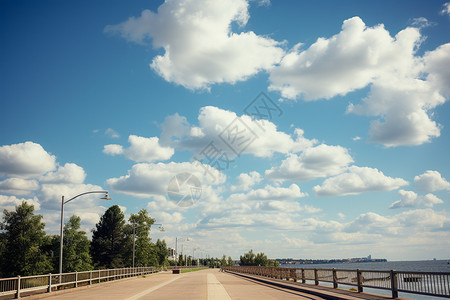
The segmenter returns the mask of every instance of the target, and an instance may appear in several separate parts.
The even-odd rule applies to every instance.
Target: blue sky
[[[0,2],[1,41],[0,72],[1,133],[0,138],[0,207],[11,209],[23,200],[33,203],[46,222],[46,229],[49,234],[58,233],[60,196],[70,197],[89,190],[108,189],[113,200],[107,203],[92,197],[79,198],[66,206],[66,216],[81,215],[84,230],[92,229],[105,209],[114,203],[120,205],[127,216],[144,208],[167,229],[164,233],[152,230],[151,238],[164,238],[172,248],[176,237],[190,237],[183,247],[187,252],[199,247],[201,253],[215,256],[230,255],[234,258],[251,249],[264,252],[270,257],[318,258],[377,257],[398,260],[449,258],[450,222],[449,206],[450,90],[450,4],[443,1],[258,1],[235,0],[226,3],[202,1],[8,1]],[[166,195],[169,183],[177,174],[193,174],[201,184],[201,196],[193,206],[179,207]],[[217,155],[234,161],[225,166],[205,154],[209,144],[218,149]],[[238,146],[229,139],[233,128],[247,135]],[[266,115],[261,118],[255,115],[255,105]]]

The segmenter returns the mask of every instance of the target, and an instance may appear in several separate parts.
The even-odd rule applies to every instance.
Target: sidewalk
[[[247,300],[251,299],[262,300],[269,300],[280,299],[293,300],[306,299],[310,300],[331,299],[361,299],[376,300],[389,298],[360,293],[355,293],[338,289],[331,289],[324,287],[310,286],[295,283],[264,278],[263,277],[237,274],[226,272],[219,272],[219,269],[207,269],[183,274],[173,274],[169,272],[156,273],[142,277],[138,277],[93,285],[60,292],[55,292],[23,298],[30,300],[46,298],[50,300],[93,299],[122,300],[144,300],[148,299],[157,300],[176,299],[191,300]]]

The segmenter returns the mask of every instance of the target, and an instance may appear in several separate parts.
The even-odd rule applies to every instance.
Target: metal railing
[[[261,276],[278,279],[298,281],[305,283],[308,281],[314,281],[315,286],[322,282],[332,283],[334,288],[338,288],[339,284],[347,285],[356,287],[358,292],[363,292],[363,288],[368,288],[390,290],[392,293],[392,298],[398,298],[398,292],[401,292],[450,298],[450,273],[436,272],[418,272],[384,271],[358,270],[322,269],[292,268],[268,267],[246,266],[221,266],[222,270]]]
[[[20,276],[9,278],[0,278],[0,296],[14,295],[16,298],[20,298],[20,294],[31,292],[51,292],[59,289],[74,288],[83,285],[91,285],[97,283],[121,279],[135,276],[139,276],[154,273],[160,271],[162,268],[150,267],[136,267],[134,268],[130,268],[110,269],[76,272],[57,274],[52,274],[28,276]]]

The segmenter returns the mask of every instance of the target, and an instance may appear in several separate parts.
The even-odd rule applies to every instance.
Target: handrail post
[[[20,299],[20,291],[21,279],[19,274],[17,277],[17,291],[15,297],[16,299]]]
[[[362,283],[362,279],[361,270],[360,269],[357,269],[357,281],[358,293],[364,292],[363,291]]]
[[[336,269],[334,268],[332,269],[333,277],[333,286],[334,288],[338,288],[337,277]]]
[[[107,279],[106,281],[109,281],[109,269],[107,269],[107,277],[106,275]]]
[[[301,268],[302,279],[302,283],[305,284],[306,283],[305,276],[304,268]]]
[[[75,288],[78,287],[78,273],[76,270],[75,275]]]
[[[48,292],[49,294],[52,290],[52,275],[53,274],[49,273],[48,288]]]
[[[398,298],[398,292],[397,287],[398,289],[397,282],[397,274],[392,269],[390,272],[391,282],[392,298]]]
[[[318,275],[318,271],[315,267],[314,271],[315,285],[319,285]]]
[[[89,285],[92,285],[92,269],[89,273]]]

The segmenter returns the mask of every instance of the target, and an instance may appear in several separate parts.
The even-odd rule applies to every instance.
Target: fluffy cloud
[[[36,197],[28,199],[22,198],[18,198],[14,196],[10,196],[2,195],[0,193],[0,207],[2,207],[2,209],[6,209],[9,211],[15,210],[16,206],[21,204],[24,201],[28,203],[29,204],[34,205],[35,210],[40,210],[40,204],[37,198]]]
[[[211,84],[225,82],[232,83],[244,80],[262,70],[269,69],[280,60],[284,52],[279,46],[279,43],[267,37],[259,36],[252,32],[232,33],[231,24],[235,22],[242,26],[246,24],[249,18],[248,9],[248,2],[244,0],[236,0],[224,2],[216,1],[178,1],[168,0],[158,8],[157,14],[149,10],[144,10],[139,17],[132,17],[120,24],[106,26],[105,32],[117,33],[129,41],[144,44],[147,40],[152,39],[153,48],[163,48],[165,53],[154,58],[150,66],[162,77],[167,81],[176,83],[191,89],[208,88]]]
[[[262,181],[262,177],[258,172],[254,171],[253,171],[249,173],[241,173],[237,178],[238,180],[237,185],[231,187],[231,191],[245,191],[249,190],[249,188],[258,183]]]
[[[62,196],[65,196],[65,201],[81,193],[89,191],[100,191],[104,189],[99,186],[90,184],[76,183],[49,183],[47,184],[42,184],[41,188],[38,194],[42,207],[46,209],[52,210],[56,210],[60,209]],[[75,207],[79,209],[86,209],[88,210],[101,204],[99,198],[103,196],[102,194],[90,194],[83,197],[72,202],[68,206],[74,209]]]
[[[41,145],[31,142],[26,142],[17,144],[1,146],[0,149],[0,176],[14,176],[28,178],[38,176],[47,172],[54,170],[56,166],[55,161],[55,156],[52,155],[45,151]]]
[[[3,194],[4,193],[23,196],[24,195],[28,195],[39,188],[39,183],[35,180],[28,180],[20,178],[8,178],[0,182],[0,190]]]
[[[127,174],[118,178],[111,178],[107,180],[107,184],[115,191],[130,195],[137,197],[147,198],[153,196],[159,196],[166,195],[168,185],[171,179],[178,174],[183,173],[188,173],[192,174],[198,178],[202,185],[207,185],[224,183],[226,177],[221,173],[212,167],[206,166],[196,162],[192,163],[187,162],[181,163],[171,162],[167,164],[161,163],[153,164],[135,164]]]
[[[413,28],[408,28],[400,32],[394,39],[382,25],[368,28],[359,17],[354,17],[344,21],[340,33],[328,39],[320,38],[306,50],[301,51],[301,44],[296,45],[291,52],[284,56],[279,66],[273,69],[270,76],[270,90],[279,90],[283,97],[294,99],[303,93],[305,100],[310,100],[333,97],[337,95],[344,95],[351,91],[365,87],[376,78],[400,65],[404,68],[411,67],[411,55],[420,37],[418,30]]]
[[[397,189],[408,184],[409,183],[400,178],[394,178],[386,176],[380,171],[374,168],[351,166],[345,173],[326,179],[321,186],[317,185],[313,189],[318,196],[333,196],[354,195],[370,191],[388,191]]]
[[[302,152],[300,155],[290,154],[289,157],[282,162],[281,166],[272,168],[266,171],[265,174],[266,178],[272,180],[283,180],[304,181],[338,174],[344,171],[353,160],[346,149],[340,146],[331,146],[322,144],[315,147],[309,148]]]
[[[252,190],[245,194],[232,194],[228,200],[241,202],[242,201],[253,201],[257,200],[261,201],[272,200],[290,200],[299,198],[307,196],[307,194],[301,192],[300,188],[297,184],[292,184],[287,188],[279,187],[275,187],[270,185],[266,185],[263,189]]]
[[[390,217],[386,217],[370,212],[361,215],[353,221],[345,225],[343,232],[357,232],[387,235],[405,235],[417,234],[421,232],[445,230],[450,230],[450,219],[447,214],[434,211],[430,209],[419,209],[415,210],[410,210]]]
[[[420,145],[440,136],[440,125],[431,119],[431,110],[445,102],[450,95],[449,71],[446,67],[450,62],[450,44],[443,45],[421,57],[416,55],[416,51],[423,39],[418,28],[409,27],[401,31],[394,37],[381,25],[368,28],[358,16],[344,21],[341,32],[328,39],[320,38],[306,50],[301,50],[301,43],[294,47],[271,72],[269,89],[280,91],[283,97],[295,99],[302,95],[305,100],[327,99],[339,95],[345,95],[350,92],[370,85],[370,93],[359,105],[350,104],[346,112],[377,117],[380,119],[372,121],[370,128],[370,141],[380,143],[388,147],[404,145]],[[425,19],[420,19],[420,24],[416,22],[419,27],[423,27]]]
[[[431,207],[436,204],[440,204],[445,203],[441,199],[430,193],[423,196],[418,196],[415,192],[402,190],[400,189],[398,193],[400,197],[402,199],[391,204],[390,208],[393,209],[397,208],[414,207],[420,206]]]
[[[80,184],[84,182],[86,174],[83,168],[73,163],[67,163],[63,166],[59,166],[55,172],[50,172],[40,177],[40,183],[69,183]]]
[[[442,177],[440,173],[436,171],[428,170],[423,174],[416,176],[415,175],[414,181],[417,185],[420,190],[428,191],[449,190],[450,190],[450,184],[446,179]]]
[[[303,135],[303,130],[295,128],[293,136],[277,130],[277,126],[273,123],[269,121],[264,121],[263,126],[261,122],[252,118],[247,115],[238,116],[234,112],[211,106],[201,107],[198,118],[198,126],[191,126],[184,117],[177,115],[167,117],[162,125],[162,140],[164,140],[165,144],[176,149],[189,150],[197,154],[199,160],[202,157],[201,152],[212,142],[214,146],[224,152],[227,152],[230,159],[237,155],[233,151],[252,154],[258,157],[270,157],[275,152],[286,153],[293,152],[297,152],[312,146],[318,142],[315,140],[308,140]],[[239,139],[243,141],[250,141],[240,143],[246,146],[241,149],[237,143],[231,142]]]
[[[174,149],[170,147],[164,147],[160,145],[158,137],[153,137],[147,138],[134,135],[130,135],[129,138],[130,147],[125,149],[120,145],[115,144],[105,145],[103,152],[109,155],[115,155],[124,154],[127,158],[137,162],[150,162],[170,159],[174,153]]]

